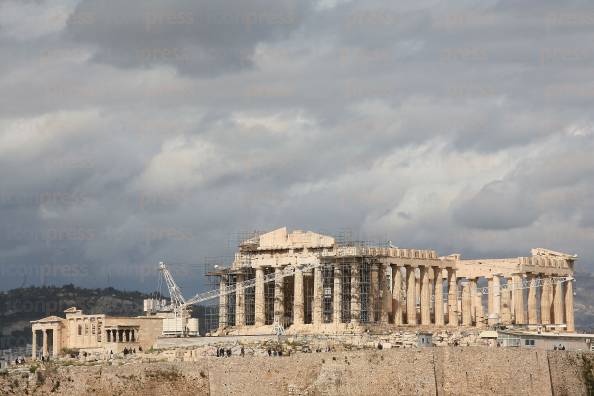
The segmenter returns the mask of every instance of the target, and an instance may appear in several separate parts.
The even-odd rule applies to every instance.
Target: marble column
[[[32,330],[32,359],[35,360],[36,360],[37,345],[37,330]]]
[[[492,313],[493,315],[494,297],[494,289],[493,278],[491,277],[487,279],[488,295],[487,293],[488,299],[488,305],[487,309],[488,315],[488,321],[489,325],[493,325],[491,317]]]
[[[462,322],[464,326],[472,326],[472,311],[471,313],[472,305],[470,289],[470,282],[468,281],[463,284],[462,289]]]
[[[377,263],[371,263],[370,289],[369,301],[368,318],[369,322],[374,323],[378,321],[379,317],[378,313],[379,297],[379,267]]]
[[[507,284],[510,292],[511,298],[510,303],[511,313],[512,323],[514,323],[515,319],[515,296],[513,290],[514,289],[513,284],[513,277],[508,277],[507,280]]]
[[[477,289],[476,278],[470,278],[468,280],[470,288],[471,311],[471,322],[475,325],[477,320],[476,315],[476,299]]]
[[[406,266],[407,286],[407,309],[406,307],[407,315],[407,325],[417,325],[416,296],[416,281],[415,268],[410,266]]]
[[[513,293],[515,313],[515,324],[520,325],[526,323],[525,318],[524,305],[524,301],[522,285],[522,276],[518,274],[512,276],[513,286]]]
[[[553,280],[551,276],[550,281],[551,279],[551,285],[549,291],[549,299],[551,308],[550,311],[551,324],[553,324],[555,323],[554,314],[554,289],[555,285]]]
[[[284,313],[284,279],[282,275],[283,268],[279,267],[275,267],[275,279],[274,302],[274,322],[285,326]]]
[[[74,335],[71,339],[75,340],[75,346],[77,347],[84,346],[84,342],[83,337],[84,332],[79,333],[79,326],[82,330],[82,322],[79,318],[75,318],[77,319],[74,319],[75,323]]]
[[[245,289],[238,287],[236,290],[236,311],[235,324],[237,327],[241,327],[245,325]],[[238,284],[244,281],[244,274],[237,274],[237,284]]]
[[[500,276],[496,274],[497,275],[493,275],[493,292],[494,290],[493,303],[494,323],[497,324],[500,322],[501,302],[501,289]]]
[[[319,325],[323,323],[322,312],[323,290],[323,285],[321,265],[314,269],[314,288],[313,292],[314,294],[312,311],[313,315],[312,321],[314,325]]]
[[[339,264],[335,264],[333,271],[334,278],[333,279],[334,283],[333,292],[333,320],[334,324],[340,324],[342,321],[341,313],[342,309],[342,285],[341,278],[342,272],[340,268]]]
[[[351,271],[351,323],[356,324],[360,324],[360,312],[361,308],[360,299],[360,294],[361,290],[360,285],[360,263],[356,261],[352,264]]]
[[[553,299],[554,309],[554,324],[564,324],[565,322],[564,318],[563,299],[563,284],[559,281],[554,282],[554,290],[553,288],[554,295]]]
[[[448,289],[449,287],[448,296],[448,325],[453,326],[459,326],[458,315],[458,311],[457,288],[457,282],[456,271],[452,268],[448,268]]]
[[[48,330],[47,329],[43,329],[42,332],[43,336],[43,340],[42,351],[43,355],[42,356],[46,357],[49,355],[48,350],[48,333],[47,335]]]
[[[442,269],[439,267],[433,267],[434,275],[434,321],[436,326],[444,326],[444,315],[443,292],[443,284]]]
[[[265,286],[264,279],[264,269],[265,268],[261,267],[256,268],[255,285],[255,326],[262,326],[266,324],[265,317],[265,295],[264,290]]]
[[[573,281],[571,280],[565,283],[565,294],[564,298],[565,312],[565,318],[567,326],[567,332],[575,332],[574,316],[573,297]]]
[[[402,275],[401,268],[393,264],[392,269],[393,289],[392,293],[394,324],[398,326],[403,324],[403,313],[402,282]]]
[[[381,324],[388,324],[390,315],[392,312],[392,299],[389,294],[389,290],[387,280],[387,274],[389,266],[385,264],[380,264],[379,287],[379,291],[380,295],[379,297],[380,317],[379,319]]]
[[[543,277],[543,283],[541,289],[541,297],[540,301],[541,307],[540,314],[541,312],[541,322],[543,325],[547,325],[551,323],[551,299],[550,299],[552,283],[548,277]]]
[[[421,283],[420,270],[419,268],[418,275],[417,277],[417,271],[415,271],[415,275],[416,279],[415,284],[415,292],[417,308],[417,322],[420,323],[420,308],[421,288]]]
[[[537,290],[536,284],[537,280],[533,273],[528,275],[530,281],[529,285],[528,298],[528,322],[530,325],[534,325],[538,324],[537,311],[537,298],[536,294]]]
[[[420,305],[421,317],[421,325],[431,325],[430,310],[430,287],[429,278],[428,267],[422,265],[420,268],[421,294],[421,301]]]
[[[223,294],[226,289],[228,277],[227,275],[222,275],[220,278],[219,287],[220,291],[219,302],[219,328],[221,329],[227,325],[227,317],[228,309],[227,311],[228,303],[228,294]],[[85,326],[86,329],[86,323]],[[86,341],[86,336],[85,339]]]
[[[295,271],[294,280],[294,305],[293,309],[294,313],[294,325],[300,325],[304,324],[304,297],[303,290],[304,292],[303,283],[303,272],[299,270]]]
[[[485,326],[483,302],[483,298],[482,289],[480,291],[478,288],[478,279],[475,279],[474,282],[475,287],[477,287],[475,297],[475,303],[474,301],[475,309],[475,313],[476,317],[475,321],[477,328],[484,328]]]
[[[52,338],[53,336],[52,342],[53,340],[52,349],[52,356],[56,357],[59,355],[60,347],[60,343],[59,330],[56,325],[52,330]]]
[[[509,325],[512,323],[511,316],[511,291],[507,284],[504,289],[501,289],[501,323],[505,325]]]

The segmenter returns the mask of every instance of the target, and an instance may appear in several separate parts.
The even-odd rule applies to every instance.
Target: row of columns
[[[442,267],[419,267],[420,277],[417,283],[415,266],[392,266],[393,291],[391,296],[385,280],[388,266],[372,262],[369,273],[369,290],[367,294],[368,322],[389,323],[391,314],[395,325],[409,324],[434,324],[440,326],[445,324],[442,292],[432,293],[433,290],[443,290]],[[350,322],[355,324],[361,322],[361,262],[351,264]],[[312,321],[313,325],[323,323],[323,309],[322,305],[324,289],[321,266],[313,269],[313,294]],[[304,273],[297,270],[294,275],[293,323],[297,325],[304,324],[305,314],[304,287]],[[255,326],[265,325],[264,267],[255,270]],[[343,304],[342,297],[341,266],[335,265],[333,271],[333,323],[342,323],[341,313]],[[448,324],[458,324],[457,284],[454,268],[448,268],[449,293]],[[274,319],[280,322],[284,315],[284,279],[280,275],[282,268],[275,268],[277,276],[274,282]],[[245,301],[244,290],[240,288],[236,290],[236,325],[240,326],[245,324]],[[221,293],[219,303],[220,324],[225,325],[229,301],[227,294]],[[227,287],[227,277],[223,274],[220,281],[221,292]],[[417,303],[420,299],[420,314],[417,314]],[[244,281],[243,275],[238,275],[238,282]],[[405,268],[405,279],[403,279],[401,268]],[[403,280],[406,280],[407,287],[403,288]],[[402,297],[406,288],[406,300]],[[389,308],[390,300],[393,306]]]
[[[556,325],[565,324],[567,331],[571,332],[575,331],[573,301],[573,282],[564,282],[546,277],[541,279],[541,286],[538,288],[539,276],[536,274],[527,274],[526,279],[528,283],[527,308],[527,313],[525,310],[523,290],[515,287],[512,294],[514,315],[516,324],[539,325],[547,325],[552,324]],[[522,284],[522,275],[514,275],[511,280],[516,286]],[[538,308],[538,300],[540,300],[540,311]]]
[[[502,286],[500,275],[493,275],[487,279],[488,290],[487,305],[487,324],[492,325],[500,324],[507,325],[547,325],[551,324],[558,325],[565,324],[567,331],[571,332],[575,331],[574,322],[573,299],[573,282],[554,281],[550,278],[540,278],[534,274],[526,274],[527,282],[523,282],[523,274],[516,274],[506,280],[508,285]],[[481,327],[485,323],[482,302],[482,295],[477,288],[478,278],[472,278],[466,280],[463,286],[461,307],[462,311],[462,324],[467,326],[474,325]],[[527,283],[528,287],[527,293],[523,292]]]
[[[304,273],[297,270],[294,274],[293,319],[294,324],[304,324],[305,318],[304,281]],[[322,304],[324,289],[321,266],[313,269],[313,291],[312,324],[319,324],[323,322],[323,311]],[[260,267],[255,270],[255,304],[254,313],[256,326],[261,326],[265,324],[265,315],[264,268]],[[351,266],[351,298],[350,305],[352,322],[358,322],[361,310],[360,262]],[[379,304],[379,292],[386,293],[385,281],[379,284],[380,275],[378,265],[372,263],[370,274],[370,288],[368,304],[370,315],[374,316],[375,307]],[[280,276],[283,269],[279,267],[274,269],[277,275],[274,281],[274,320],[280,322],[284,315],[284,278]],[[342,296],[341,270],[339,266],[334,266],[332,283],[333,287],[333,322],[337,323],[341,322]],[[220,280],[219,323],[222,327],[226,322],[229,301],[228,295],[223,293],[227,285],[228,280],[227,275],[223,275]],[[236,325],[245,325],[245,299],[244,290],[236,289]],[[377,320],[388,322],[388,313],[382,311]],[[244,281],[243,275],[238,275],[237,282]]]
[[[115,342],[113,343],[122,342],[136,342],[136,335],[134,329],[106,329],[107,337],[107,342]]]
[[[419,266],[419,279],[417,284],[416,268],[412,266],[404,266],[404,274],[406,286],[406,293],[404,293],[402,267],[392,266],[393,278],[393,316],[395,325],[415,325],[419,324],[426,325],[445,326],[445,320],[443,289],[443,268],[439,267],[425,266]],[[447,268],[448,300],[447,311],[448,325],[459,325],[457,296],[458,292],[455,272],[454,268]],[[417,312],[417,301],[420,301],[420,316]],[[406,303],[402,300],[406,294]],[[402,313],[405,308],[406,314]]]
[[[530,285],[527,295],[527,314],[525,308],[521,274],[516,274],[506,280],[517,287],[502,287],[500,275],[491,275],[488,279],[488,300],[486,313],[483,306],[482,294],[478,289],[478,278],[471,278],[461,282],[461,298],[458,302],[458,279],[454,268],[447,268],[447,307],[444,306],[444,269],[437,266],[419,266],[419,278],[417,279],[415,266],[402,266],[392,265],[392,306],[387,310],[381,298],[390,297],[385,280],[388,266],[372,263],[370,269],[370,288],[367,302],[369,322],[388,323],[391,311],[394,325],[445,325],[456,326],[461,325],[482,327],[486,324],[567,324],[567,331],[574,331],[573,306],[573,286],[571,282],[566,283],[546,281],[541,288],[536,287],[536,275],[528,274]],[[350,309],[351,323],[359,323],[361,311],[361,262],[356,262],[351,267],[351,294]],[[314,268],[312,320],[313,325],[323,323],[323,283],[321,266]],[[304,273],[296,270],[294,279],[293,323],[299,325],[304,323]],[[264,268],[256,268],[255,279],[255,326],[265,325]],[[333,276],[333,323],[340,323],[342,308],[342,287],[340,266],[334,265]],[[274,291],[274,319],[280,322],[284,315],[284,278],[280,277],[281,268],[276,268]],[[238,288],[236,298],[236,326],[245,325],[245,305],[244,290]],[[228,296],[223,294],[220,300],[220,317],[227,318]],[[537,293],[540,293],[540,318],[537,314]],[[226,281],[224,275],[221,279],[221,288],[225,287]],[[244,281],[243,275],[238,275],[237,282]],[[417,313],[417,301],[421,309]],[[221,323],[227,322],[222,318]],[[379,306],[379,313],[375,308]]]
[[[37,354],[37,332],[40,331],[42,332],[42,356],[46,357],[49,356],[49,346],[48,342],[49,336],[49,331],[52,330],[52,356],[58,356],[60,348],[60,336],[59,329],[55,327],[50,328],[38,329],[33,328],[32,347],[32,358],[36,360]]]

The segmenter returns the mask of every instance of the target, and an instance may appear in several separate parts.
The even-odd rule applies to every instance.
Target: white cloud
[[[26,1],[17,1],[5,0],[0,5],[0,35],[15,39],[22,41],[26,41],[38,38],[62,31],[66,27],[66,23],[76,7],[78,0],[60,0],[59,2],[47,1],[30,2]]]
[[[165,141],[161,151],[150,160],[139,181],[139,186],[142,191],[151,191],[151,192],[192,189],[200,186],[224,170],[220,168],[226,164],[213,145],[200,139],[189,140],[184,137],[179,136],[173,139]]]
[[[43,151],[50,147],[67,143],[69,138],[86,134],[89,126],[94,126],[101,121],[98,111],[88,110],[82,111],[64,111],[40,115],[35,117],[15,119],[0,119],[0,156],[7,158],[30,158],[36,155],[52,155]]]

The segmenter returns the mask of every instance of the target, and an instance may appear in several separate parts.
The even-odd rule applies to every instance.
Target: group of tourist
[[[231,357],[232,355],[232,349],[230,348],[217,348],[216,352],[216,356],[219,357]],[[242,346],[240,350],[240,356],[245,356],[245,350],[243,346]]]
[[[279,357],[283,356],[283,353],[281,348],[274,349],[268,348],[267,352],[268,354],[268,356],[279,356]]]
[[[133,354],[131,353],[135,354],[136,353],[136,349],[134,348],[127,348],[125,347],[123,351],[123,352],[124,355]],[[141,351],[140,347],[139,350]]]
[[[136,348],[129,347],[125,347],[122,352],[124,356],[126,356],[130,354],[136,354]],[[108,358],[111,359],[113,359],[114,355],[114,353],[112,349],[111,351],[110,349]],[[139,346],[138,351],[139,352],[143,352],[143,350],[141,346]],[[85,356],[86,358],[86,354],[85,352]]]

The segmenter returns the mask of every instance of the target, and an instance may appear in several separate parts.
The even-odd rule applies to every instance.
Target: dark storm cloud
[[[272,2],[260,0],[236,1],[188,1],[182,0],[167,2],[155,0],[122,2],[118,1],[84,0],[78,6],[68,21],[68,35],[77,41],[93,45],[98,48],[92,60],[127,68],[148,67],[161,64],[172,65],[183,73],[210,76],[232,71],[238,71],[252,66],[252,56],[255,46],[260,42],[283,38],[300,26],[311,7],[310,1],[281,0]]]

